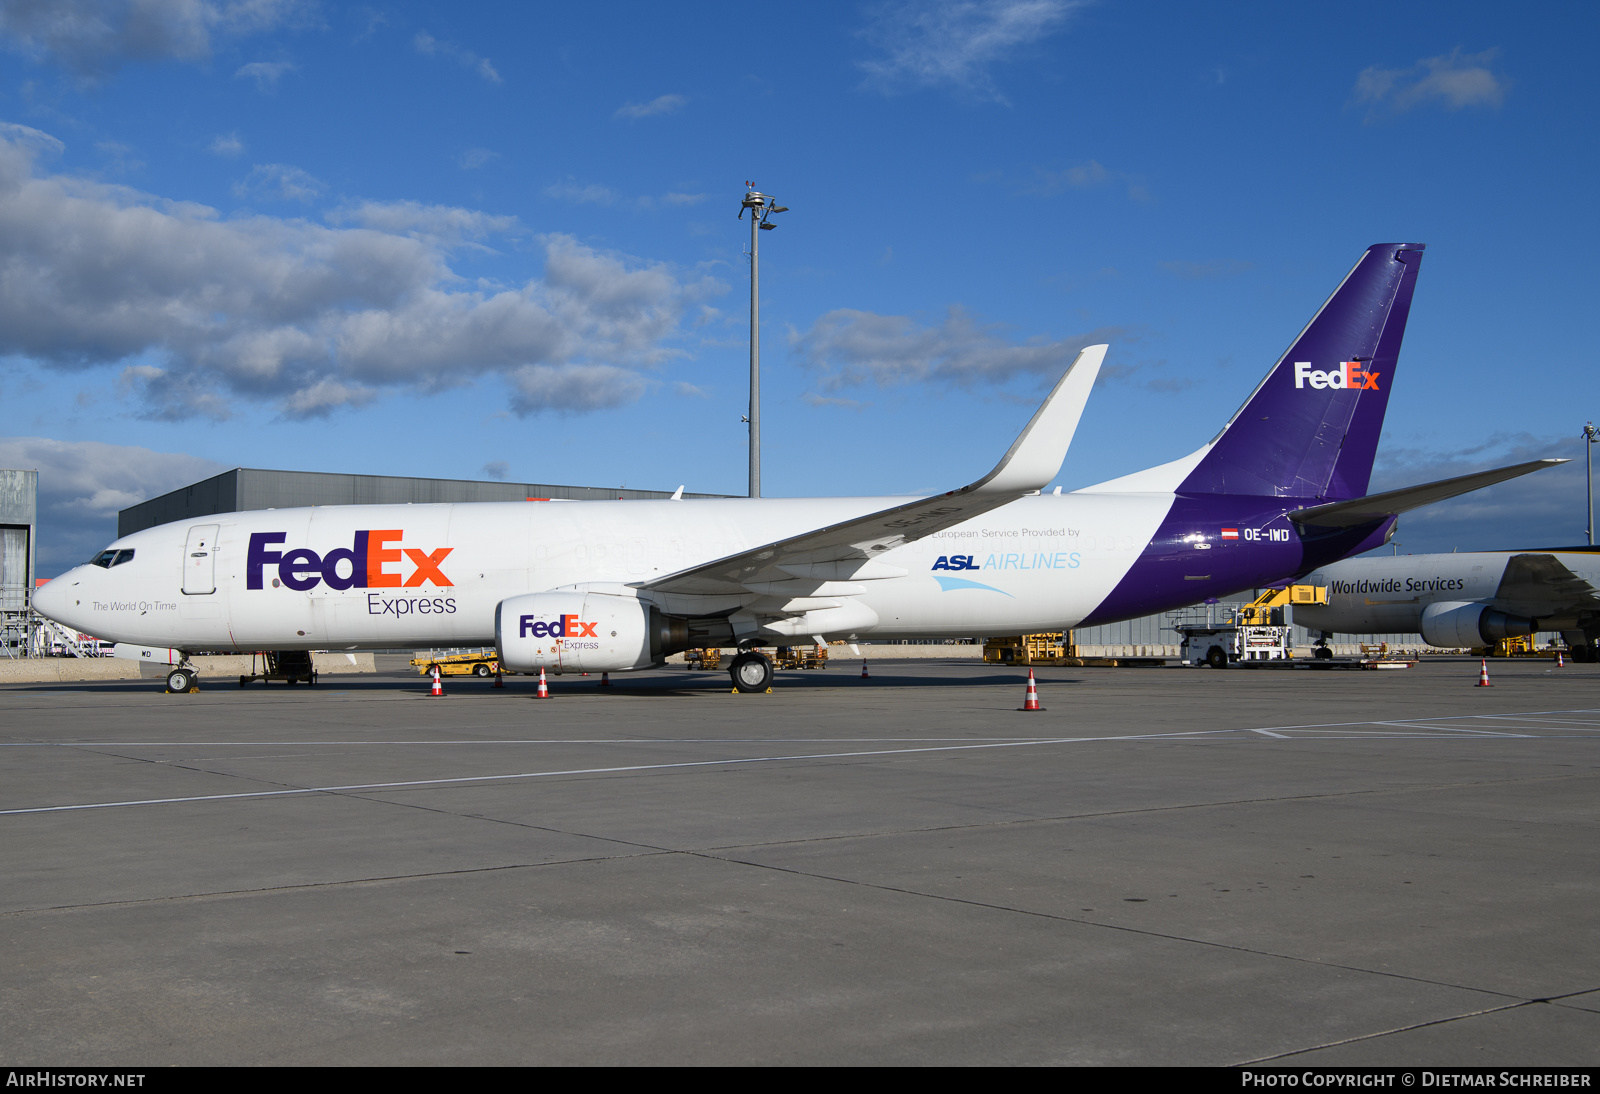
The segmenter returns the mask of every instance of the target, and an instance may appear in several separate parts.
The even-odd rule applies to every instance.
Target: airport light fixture
[[[746,180],[747,190],[737,218],[742,219],[746,209],[751,212],[751,236],[749,256],[751,273],[750,336],[750,403],[748,416],[744,419],[749,425],[749,498],[760,498],[760,430],[759,347],[759,256],[758,243],[760,230],[772,230],[776,226],[769,221],[772,215],[787,211],[787,207],[778,205],[773,197],[756,191],[753,183]]]
[[[1594,546],[1594,510],[1592,472],[1592,446],[1600,441],[1600,429],[1591,420],[1584,428],[1582,435],[1586,442],[1585,448],[1586,456],[1587,537],[1589,546]]]

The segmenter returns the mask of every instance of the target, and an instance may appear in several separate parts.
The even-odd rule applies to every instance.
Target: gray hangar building
[[[121,537],[158,525],[221,513],[325,505],[524,501],[529,500],[630,500],[670,498],[672,492],[608,487],[588,487],[545,484],[236,468],[119,511],[117,535]],[[684,492],[684,498],[719,498],[725,495]]]

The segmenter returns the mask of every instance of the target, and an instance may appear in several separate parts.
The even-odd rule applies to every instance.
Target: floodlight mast
[[[750,403],[747,421],[749,425],[749,478],[748,497],[760,498],[760,416],[759,357],[759,230],[770,230],[776,227],[769,220],[773,214],[787,211],[787,207],[778,206],[773,197],[756,191],[752,182],[746,181],[747,190],[738,215],[741,220],[746,209],[751,212],[751,239],[749,256],[751,269],[750,342]]]
[[[1589,546],[1593,547],[1595,534],[1594,517],[1594,499],[1592,473],[1592,446],[1600,441],[1600,428],[1589,421],[1580,436],[1585,440],[1586,468],[1587,536]]]

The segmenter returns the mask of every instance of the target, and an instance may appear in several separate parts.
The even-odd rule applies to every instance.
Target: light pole
[[[741,220],[746,209],[752,213],[750,250],[751,280],[750,330],[750,402],[747,420],[749,424],[749,498],[759,498],[760,492],[759,287],[758,231],[776,228],[769,220],[773,214],[787,211],[787,207],[777,205],[773,197],[756,191],[752,182],[746,181],[747,190],[738,215]]]
[[[1596,443],[1600,443],[1600,429],[1592,421],[1586,424],[1581,437],[1585,438],[1586,464],[1587,537],[1589,546],[1594,546],[1594,509],[1592,475],[1592,446]]]

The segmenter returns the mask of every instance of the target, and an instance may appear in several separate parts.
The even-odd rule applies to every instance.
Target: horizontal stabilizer
[[[869,580],[876,576],[863,564],[875,554],[954,526],[1044,488],[1059,472],[1108,347],[1102,343],[1082,350],[1002,459],[986,476],[960,489],[906,503],[834,525],[816,529],[641,584],[640,588],[686,594],[718,594],[744,591],[754,585],[821,573],[818,565],[855,561],[863,565],[825,567],[830,580]]]
[[[1340,501],[1290,512],[1286,515],[1296,523],[1321,527],[1352,527],[1376,522],[1386,518],[1569,461],[1565,459],[1543,459],[1345,501]]]

